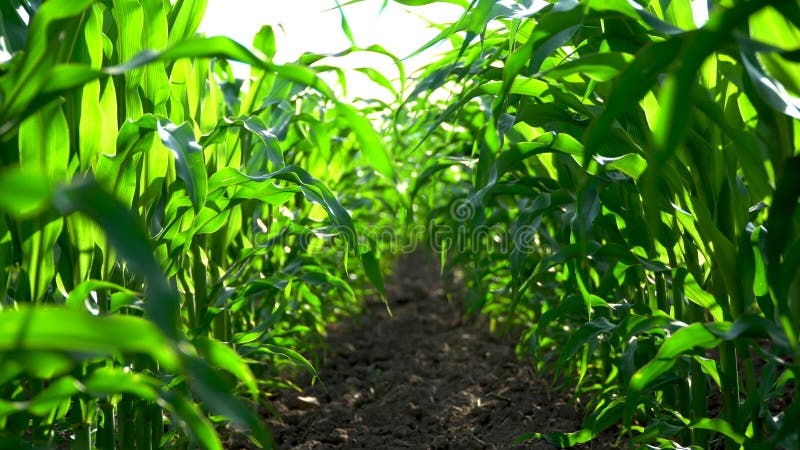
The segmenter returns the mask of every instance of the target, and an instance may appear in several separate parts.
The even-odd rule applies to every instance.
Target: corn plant
[[[258,446],[270,446],[270,436],[255,411],[270,389],[292,384],[281,377],[287,363],[316,372],[303,353],[319,345],[326,323],[357,307],[354,291],[345,279],[340,259],[354,251],[367,277],[382,294],[382,282],[373,248],[359,236],[351,216],[328,185],[311,173],[325,174],[325,165],[339,166],[338,177],[359,161],[391,184],[393,165],[377,133],[355,107],[337,101],[318,73],[331,68],[313,67],[314,57],[284,66],[272,62],[276,44],[271,28],[263,27],[250,50],[227,38],[195,35],[207,2],[190,0],[85,0],[11,1],[0,5],[0,36],[11,58],[0,66],[0,133],[3,166],[0,176],[0,288],[4,294],[0,311],[0,441],[9,448],[36,448],[69,445],[75,448],[222,448],[221,433],[245,432]],[[252,67],[248,82],[234,78],[228,60],[242,61]],[[341,236],[336,242],[317,243],[324,234]],[[363,149],[364,158],[352,158],[354,142]],[[347,186],[333,174],[327,180]],[[393,57],[382,48],[365,48]]]
[[[410,194],[428,224],[450,227],[449,239],[432,239],[466,270],[470,291],[469,308],[489,314],[497,328],[522,331],[519,351],[575,388],[587,411],[584,428],[568,434],[534,430],[527,434],[564,447],[589,441],[613,425],[620,425],[629,443],[664,447],[796,448],[799,407],[792,392],[798,372],[797,247],[800,243],[797,176],[799,111],[797,62],[799,11],[795,2],[710,2],[708,21],[688,2],[500,2],[477,0],[434,41],[450,40],[455,48],[427,70],[408,101],[418,109],[415,153],[425,148],[431,161],[421,171]],[[432,101],[436,89],[451,93],[448,102]]]

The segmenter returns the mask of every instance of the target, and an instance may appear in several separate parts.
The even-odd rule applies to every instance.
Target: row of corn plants
[[[468,275],[468,308],[490,314],[494,328],[522,333],[519,352],[573,386],[587,413],[584,428],[568,434],[534,430],[530,435],[564,447],[587,441],[614,426],[629,443],[671,447],[796,448],[800,405],[794,401],[798,331],[798,155],[798,7],[792,1],[711,3],[708,19],[688,2],[462,1],[466,13],[429,44],[448,39],[455,47],[408,89],[400,61],[380,47],[352,48],[337,55],[304,54],[296,64],[274,65],[275,38],[265,27],[249,50],[226,38],[195,38],[206,2],[187,0],[14,0],[0,4],[0,33],[12,59],[0,65],[0,210],[0,287],[4,294],[0,316],[0,441],[9,448],[68,446],[79,448],[222,447],[220,436],[246,430],[253,442],[268,446],[270,437],[254,412],[270,388],[292,385],[281,374],[287,363],[314,371],[302,352],[320,344],[326,322],[358,307],[359,272],[382,291],[375,250],[389,239],[390,251],[407,251],[421,227],[397,230],[398,218],[427,225],[429,243]],[[399,84],[370,68],[358,69],[403,102],[343,104],[317,75],[328,71],[347,81],[330,59],[359,51],[382,54],[398,63]],[[234,78],[228,59],[251,65],[248,81]],[[374,132],[370,119],[386,128],[386,139]]]
[[[796,399],[800,330],[800,82],[800,9],[794,1],[608,1],[502,2],[475,0],[466,7],[464,15],[429,44],[448,40],[454,48],[429,67],[394,119],[406,149],[397,153],[398,161],[419,162],[407,197],[416,209],[408,219],[427,224],[430,245],[443,252],[442,263],[463,269],[469,287],[468,308],[488,314],[495,329],[520,333],[519,352],[541,369],[552,371],[561,386],[572,388],[586,413],[583,428],[569,433],[529,430],[527,436],[565,447],[587,442],[608,429],[630,445],[666,448],[797,448],[800,404]]]
[[[375,250],[342,202],[373,201],[373,196],[336,196],[329,186],[356,191],[356,185],[391,186],[395,180],[394,165],[365,114],[378,113],[385,105],[364,106],[365,113],[339,101],[318,73],[328,71],[345,75],[322,55],[305,54],[297,64],[274,64],[276,44],[272,29],[264,26],[249,49],[227,38],[197,36],[206,0],[4,0],[0,5],[0,39],[10,58],[0,65],[0,423],[0,448],[220,448],[234,433],[245,433],[256,446],[272,444],[259,413],[271,389],[293,386],[287,371],[315,369],[306,352],[320,346],[326,324],[359,308],[353,286],[383,293]],[[234,78],[229,59],[250,64],[248,81]],[[343,52],[368,51],[399,61],[379,46]],[[388,85],[384,77],[364,69],[377,82]]]

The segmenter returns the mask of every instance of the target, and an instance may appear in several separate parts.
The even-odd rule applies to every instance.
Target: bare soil
[[[437,449],[549,449],[554,447],[536,439],[517,444],[517,438],[529,432],[573,431],[580,429],[582,413],[570,403],[568,394],[551,388],[551,381],[538,377],[515,357],[513,341],[492,336],[485,323],[478,319],[467,320],[458,301],[448,301],[435,263],[430,258],[417,254],[400,260],[388,287],[392,318],[380,302],[369,305],[367,313],[356,322],[342,323],[332,327],[327,342],[329,346],[324,364],[319,368],[320,382],[304,385],[304,392],[282,391],[272,399],[280,419],[270,419],[277,447],[283,449],[385,449],[392,448]],[[582,448],[611,448],[610,440],[600,440]]]

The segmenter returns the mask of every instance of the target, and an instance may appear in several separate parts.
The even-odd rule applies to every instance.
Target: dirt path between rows
[[[322,383],[304,387],[303,393],[289,391],[277,393],[273,403],[282,420],[269,420],[279,449],[359,448],[364,449],[412,448],[417,449],[511,449],[520,448],[549,449],[554,448],[538,440],[514,444],[519,435],[534,431],[574,431],[580,428],[581,415],[568,401],[568,396],[553,389],[550,381],[539,378],[515,357],[512,341],[491,336],[485,323],[465,319],[462,306],[456,301],[447,302],[436,263],[423,255],[414,255],[400,260],[387,289],[393,314],[391,319],[381,304],[373,304],[366,315],[354,323],[339,323],[329,333],[327,358],[319,371]],[[596,443],[590,448],[603,448],[608,446]]]

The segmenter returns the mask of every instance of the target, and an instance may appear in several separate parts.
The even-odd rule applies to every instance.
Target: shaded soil
[[[514,443],[518,437],[528,432],[572,431],[580,429],[581,413],[567,402],[568,396],[551,388],[549,381],[538,378],[514,357],[513,342],[492,336],[485,323],[465,319],[458,301],[447,302],[435,263],[420,255],[413,255],[399,262],[388,290],[393,317],[389,317],[384,306],[376,302],[357,323],[338,324],[330,330],[327,358],[319,371],[322,383],[304,387],[304,392],[284,391],[274,396],[273,405],[282,419],[270,420],[279,449],[353,448],[506,449],[520,448],[551,449],[550,445],[535,439],[519,444]],[[594,441],[591,448],[607,448],[611,444]]]

